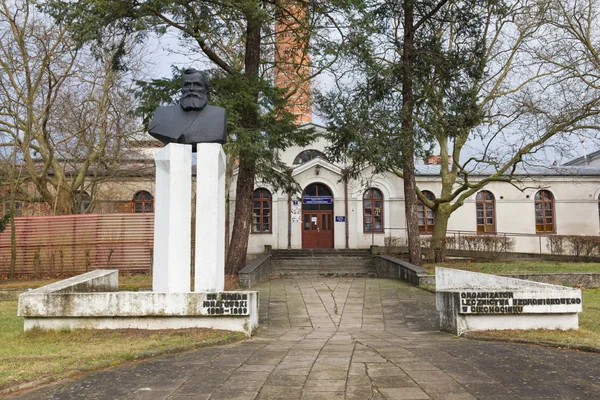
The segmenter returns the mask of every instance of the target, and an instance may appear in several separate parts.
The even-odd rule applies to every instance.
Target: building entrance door
[[[311,184],[304,189],[302,201],[302,247],[307,249],[316,248],[334,248],[333,235],[333,198],[330,191],[325,185],[319,184]]]

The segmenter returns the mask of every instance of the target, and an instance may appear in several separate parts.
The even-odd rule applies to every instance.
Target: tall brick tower
[[[308,0],[280,0],[280,9],[275,26],[275,86],[285,88],[293,93],[289,100],[288,110],[295,115],[297,124],[311,123],[312,119],[311,105],[310,60],[309,52],[310,44],[310,33],[307,28],[309,15],[308,10]]]

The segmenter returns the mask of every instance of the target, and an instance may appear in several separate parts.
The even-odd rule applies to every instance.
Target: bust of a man
[[[149,127],[149,134],[165,143],[172,143],[191,144],[195,153],[197,143],[226,143],[227,138],[225,109],[207,104],[208,83],[206,77],[200,71],[193,69],[186,69],[182,78],[182,93],[179,105],[159,107],[155,112]]]

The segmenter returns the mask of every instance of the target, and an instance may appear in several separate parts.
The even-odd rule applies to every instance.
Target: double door
[[[302,245],[303,248],[333,248],[333,210],[304,210],[302,217],[303,224]]]

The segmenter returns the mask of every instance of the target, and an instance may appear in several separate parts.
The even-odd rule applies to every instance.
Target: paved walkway
[[[464,340],[438,331],[434,296],[397,281],[365,278],[275,280],[259,287],[261,295],[261,332],[255,337],[241,343],[167,356],[95,373],[20,396],[29,399],[212,399],[442,399],[451,400],[484,399],[600,399],[600,355],[532,346]]]

